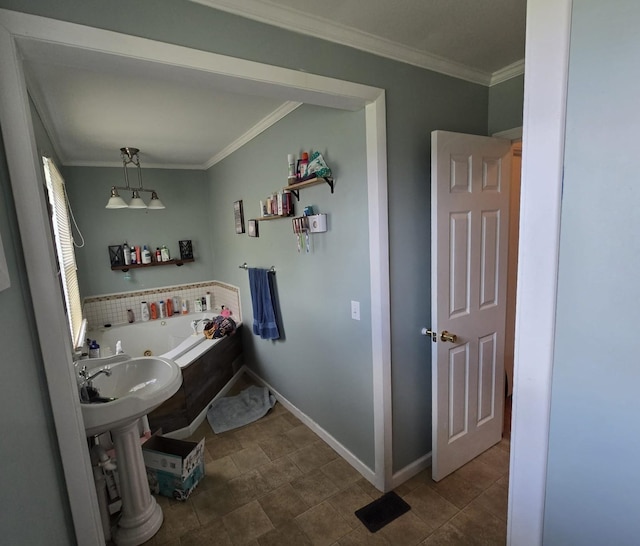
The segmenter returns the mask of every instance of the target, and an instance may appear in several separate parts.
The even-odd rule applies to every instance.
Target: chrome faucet
[[[106,375],[107,377],[111,375],[111,369],[107,366],[90,375],[88,371],[86,366],[84,366],[79,373],[80,381],[80,387],[86,387],[84,386],[91,387],[92,385],[92,380],[98,376],[102,374]]]
[[[201,324],[204,330],[204,326],[213,319],[206,318],[202,318],[204,319],[196,319],[191,321],[191,326],[193,330],[194,335],[198,335],[198,326]]]

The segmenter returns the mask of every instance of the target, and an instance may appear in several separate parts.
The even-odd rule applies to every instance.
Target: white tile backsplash
[[[150,303],[177,297],[188,302],[188,313],[194,312],[194,300],[205,296],[207,292],[211,293],[213,313],[219,314],[222,306],[231,310],[232,317],[238,321],[242,321],[241,314],[239,288],[229,284],[218,281],[209,281],[197,283],[164,287],[146,290],[97,296],[85,298],[83,305],[83,313],[89,324],[89,328],[101,327],[107,324],[115,325],[128,322],[127,310],[132,309],[136,321],[140,320],[140,308],[142,300]]]

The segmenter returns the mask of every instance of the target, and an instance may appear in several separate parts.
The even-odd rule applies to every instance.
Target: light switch
[[[354,320],[360,320],[360,302],[351,300],[351,318]]]

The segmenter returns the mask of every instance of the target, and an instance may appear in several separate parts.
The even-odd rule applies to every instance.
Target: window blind
[[[82,308],[78,282],[73,237],[64,180],[56,165],[51,159],[43,157],[43,161],[45,176],[51,208],[52,222],[60,271],[61,281],[72,340],[75,348],[82,345],[83,340],[78,338],[82,335],[83,323]]]

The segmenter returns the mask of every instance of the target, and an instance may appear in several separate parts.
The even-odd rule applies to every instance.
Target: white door
[[[434,130],[432,134],[432,322],[430,334],[432,349],[432,471],[434,480],[440,480],[493,445],[500,441],[503,427],[504,395],[504,356],[510,162],[510,144],[507,140]]]

